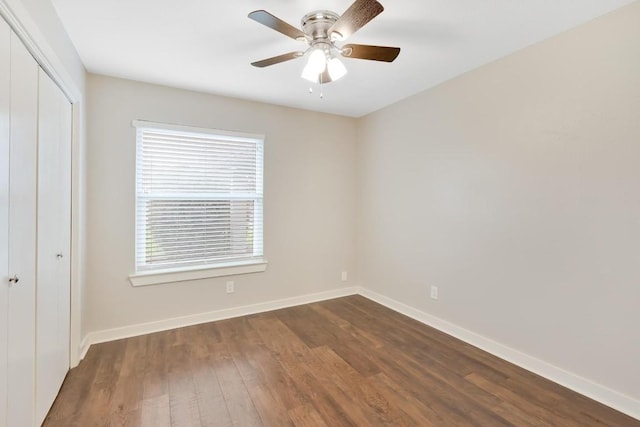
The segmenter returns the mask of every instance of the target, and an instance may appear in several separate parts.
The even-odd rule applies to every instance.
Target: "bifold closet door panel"
[[[7,326],[8,295],[10,274],[8,269],[9,255],[8,237],[9,221],[9,162],[10,148],[9,141],[10,135],[9,126],[10,104],[10,40],[11,30],[4,20],[0,19],[0,280],[0,408],[0,426],[6,426],[7,412]]]
[[[37,269],[36,342],[36,423],[42,423],[58,393],[69,367],[70,293],[70,198],[71,178],[70,174],[71,138],[71,106],[62,92],[41,69],[39,73],[38,160]]]
[[[38,66],[16,35],[12,32],[11,37],[10,156],[9,231],[9,275],[18,277],[19,281],[11,284],[8,289],[8,371],[7,388],[8,392],[7,419],[8,426],[34,426],[35,338],[36,257],[36,183],[38,76]]]

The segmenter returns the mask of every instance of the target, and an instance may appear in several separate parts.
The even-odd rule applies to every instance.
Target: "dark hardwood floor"
[[[83,362],[69,373],[58,397],[44,424],[48,426],[330,426],[367,426],[371,425],[422,426],[640,426],[640,422],[440,332],[359,296],[353,296],[122,340],[92,346]]]

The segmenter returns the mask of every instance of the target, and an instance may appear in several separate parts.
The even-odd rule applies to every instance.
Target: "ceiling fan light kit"
[[[347,72],[346,68],[340,60],[332,54],[331,49],[326,45],[322,46],[319,44],[310,49],[309,58],[307,64],[304,68],[301,77],[313,83],[327,83],[322,81],[324,76],[328,73],[329,79],[327,82],[331,81],[335,81],[344,76]]]
[[[398,56],[401,48],[369,45],[350,44],[340,47],[335,43],[344,40],[364,26],[384,10],[381,4],[375,0],[356,0],[341,16],[333,12],[325,10],[316,11],[306,14],[301,21],[302,31],[263,10],[257,10],[250,13],[249,18],[296,40],[304,42],[309,46],[303,51],[296,51],[254,62],[251,65],[261,68],[304,56],[308,58],[307,63],[302,72],[301,77],[313,83],[323,84],[338,80],[347,74],[347,69],[339,57],[391,62]]]

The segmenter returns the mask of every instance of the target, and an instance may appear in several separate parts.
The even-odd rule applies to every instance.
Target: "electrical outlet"
[[[430,291],[430,295],[431,299],[437,300],[438,298],[438,287],[436,286],[431,286]]]
[[[232,281],[227,281],[226,284],[226,292],[229,293],[227,294],[234,293],[234,282]]]
[[[347,280],[348,274],[347,276],[347,271],[343,271],[341,274],[341,280],[343,281],[347,281],[348,279]]]

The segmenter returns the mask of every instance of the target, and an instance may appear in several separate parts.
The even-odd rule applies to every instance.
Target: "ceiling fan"
[[[376,0],[356,0],[342,15],[326,10],[315,11],[307,14],[301,19],[301,30],[285,22],[264,10],[257,10],[249,13],[248,17],[293,39],[304,42],[308,45],[307,50],[291,52],[254,62],[250,65],[262,68],[308,55],[308,62],[302,73],[302,77],[312,82],[322,84],[334,81],[345,75],[347,71],[343,63],[339,60],[338,56],[368,60],[390,62],[394,61],[399,54],[401,48],[393,47],[353,44],[339,45],[335,43],[343,41],[360,29],[384,10],[383,6]]]

